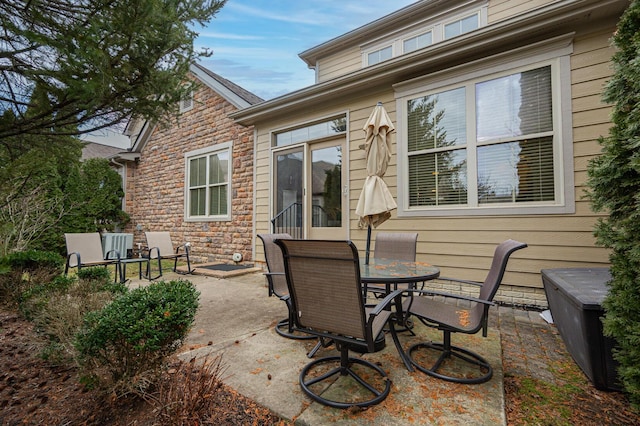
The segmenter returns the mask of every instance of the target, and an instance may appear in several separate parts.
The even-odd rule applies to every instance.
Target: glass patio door
[[[346,171],[342,164],[345,141],[341,140],[303,145],[295,148],[274,153],[274,167],[273,171],[274,181],[273,209],[274,233],[287,232],[295,238],[322,239],[347,239],[348,198],[346,190]]]
[[[347,167],[343,167],[344,140],[337,140],[310,145],[310,164],[307,181],[311,190],[306,201],[309,218],[308,239],[347,239],[348,198],[345,175]]]
[[[295,238],[304,238],[304,232],[303,208],[304,204],[304,147],[299,147],[292,149],[275,153],[273,176],[275,176],[274,200],[273,205],[274,209],[273,216],[273,223],[272,228],[275,233],[288,233]]]

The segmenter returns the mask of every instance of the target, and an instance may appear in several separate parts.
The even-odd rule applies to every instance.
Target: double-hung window
[[[558,87],[560,61],[556,60],[467,80],[440,88],[399,98],[399,109],[403,110],[404,122],[400,163],[404,170],[398,178],[407,182],[401,185],[402,204],[399,214],[413,215],[458,214],[497,214],[566,212],[570,210],[566,177],[571,159],[567,155],[563,141],[563,120]]]
[[[230,206],[231,148],[230,142],[203,149],[190,152],[185,155],[186,163],[186,196],[185,215],[187,220],[230,220]]]

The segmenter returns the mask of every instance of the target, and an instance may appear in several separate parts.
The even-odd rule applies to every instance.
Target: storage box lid
[[[545,286],[549,283],[553,283],[558,289],[566,294],[569,299],[573,300],[576,304],[584,309],[602,309],[602,303],[608,292],[608,282],[612,279],[608,268],[568,268],[564,269],[543,269],[541,272]]]

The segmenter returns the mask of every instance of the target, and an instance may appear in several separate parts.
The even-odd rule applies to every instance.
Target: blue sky
[[[299,53],[384,16],[415,2],[415,0],[229,0],[206,28],[195,28],[200,34],[196,42],[196,48],[207,47],[213,51],[213,56],[202,61],[202,65],[265,99],[270,99],[310,85],[314,83],[314,72],[298,57]]]

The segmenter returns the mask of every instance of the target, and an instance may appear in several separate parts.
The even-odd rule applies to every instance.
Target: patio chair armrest
[[[72,252],[67,255],[66,263],[66,267],[67,269],[70,267],[77,267],[81,265],[81,256],[79,252]],[[77,262],[75,266],[71,266],[70,263],[71,260],[74,255],[75,257]]]
[[[104,257],[104,260],[110,260],[114,261],[117,259],[110,259],[109,256],[113,253],[115,253],[117,258],[118,262],[121,260],[121,256],[118,250],[117,250],[114,249],[107,252]]]
[[[477,302],[489,306],[494,306],[495,304],[494,302],[473,297],[456,294],[430,290],[412,289],[406,289],[401,292],[408,293],[417,293],[429,295],[434,296],[439,296],[472,302]]]
[[[155,249],[156,254],[156,258],[160,258],[160,254],[159,247],[151,247],[146,249],[147,253],[149,259],[153,258],[153,255]]]
[[[387,296],[378,303],[370,313],[370,317],[374,317],[380,314],[384,310],[388,307],[388,305],[404,292],[404,290],[395,290],[387,295]]]
[[[185,243],[180,245],[176,247],[175,252],[175,254],[178,254],[180,249],[182,248],[188,254],[190,250],[191,243],[189,242],[185,242]]]

